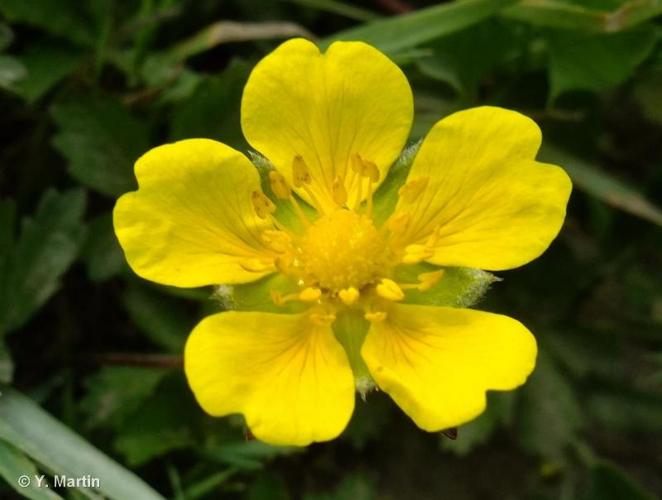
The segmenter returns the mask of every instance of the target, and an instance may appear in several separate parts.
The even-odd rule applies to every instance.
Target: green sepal
[[[271,295],[271,290],[275,290],[284,296],[299,291],[299,288],[294,280],[280,273],[275,273],[251,283],[236,285],[220,285],[215,288],[213,298],[219,301],[225,310],[270,312],[279,313],[298,313],[306,309],[307,305],[298,301],[293,301],[281,306],[274,304]]]
[[[376,387],[366,364],[361,355],[361,348],[363,344],[369,328],[369,323],[363,318],[363,310],[353,309],[339,311],[333,325],[333,329],[336,337],[343,347],[346,353],[354,375],[356,389],[364,400],[367,393]]]
[[[397,267],[394,274],[395,280],[400,283],[416,283],[418,274],[444,269],[444,273],[440,281],[429,290],[422,292],[416,289],[406,290],[405,303],[427,305],[457,307],[469,307],[477,303],[493,283],[501,279],[488,272],[478,269],[459,267],[440,267],[425,263],[414,265],[405,265]]]
[[[421,140],[409,146],[403,150],[399,157],[391,167],[386,178],[374,194],[373,219],[377,227],[384,223],[393,212],[396,206],[398,199],[398,191],[402,185],[406,182],[411,166],[423,140]]]

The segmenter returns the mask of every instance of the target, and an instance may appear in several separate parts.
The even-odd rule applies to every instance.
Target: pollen
[[[300,249],[300,258],[306,273],[319,287],[337,292],[351,288],[359,290],[364,286],[375,281],[383,269],[387,257],[385,241],[373,224],[372,220],[366,216],[346,209],[339,209],[317,219],[307,230],[301,241]]]

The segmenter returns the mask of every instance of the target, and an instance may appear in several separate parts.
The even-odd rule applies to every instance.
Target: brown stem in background
[[[181,368],[183,364],[182,356],[177,355],[159,354],[142,354],[120,353],[108,353],[95,356],[94,360],[100,364],[109,365],[138,366],[143,367],[166,368]]]
[[[383,9],[390,13],[395,14],[401,14],[409,12],[414,10],[413,6],[403,0],[376,0],[376,3],[380,5]]]

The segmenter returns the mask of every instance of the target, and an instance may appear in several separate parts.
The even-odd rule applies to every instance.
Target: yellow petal
[[[139,186],[138,191],[125,194],[118,200],[114,210],[114,225],[116,234],[132,269],[141,277],[160,283],[183,287],[190,287],[223,283],[241,283],[253,281],[273,271],[273,258],[260,238],[260,233],[272,225],[258,218],[251,201],[252,192],[261,190],[259,176],[255,168],[242,154],[223,144],[208,139],[190,139],[154,148],[141,157],[136,163],[135,171]]]
[[[249,312],[225,312],[207,317],[196,326],[186,344],[184,360],[186,376],[198,401],[205,411],[215,416],[242,413],[252,433],[260,440],[278,445],[306,445],[312,442],[329,440],[339,435],[348,423],[354,407],[354,384],[352,372],[345,352],[334,336],[331,327],[313,323],[306,314],[295,315]]]
[[[335,42],[323,55],[312,42],[296,38],[284,43],[260,62],[252,72],[244,90],[241,112],[242,129],[249,143],[272,162],[298,190],[305,199],[312,201],[292,175],[293,163],[300,171],[304,160],[311,177],[310,189],[324,209],[335,208],[333,184],[336,179],[345,179],[346,173],[351,172],[344,186],[351,203],[358,197],[358,178],[351,169],[352,156],[356,154],[377,165],[383,179],[389,167],[398,156],[408,136],[413,117],[413,98],[406,77],[396,65],[376,49],[362,42]]]
[[[429,262],[439,265],[472,267],[489,270],[503,270],[520,266],[538,257],[557,235],[562,225],[571,188],[571,182],[564,170],[556,166],[533,161],[541,143],[541,131],[532,120],[516,112],[494,107],[480,107],[456,113],[438,122],[425,139],[413,163],[408,179],[408,186],[423,187],[415,197],[400,197],[395,214],[409,214],[409,221],[401,240],[406,245],[426,245],[433,255],[423,257]]]
[[[485,390],[510,390],[522,384],[534,368],[537,351],[535,339],[521,323],[505,316],[467,309],[395,304],[391,309],[386,320],[372,325],[364,343],[361,353],[377,385],[391,396],[395,401],[423,430],[436,431],[460,425],[474,418],[484,411],[486,403]]]

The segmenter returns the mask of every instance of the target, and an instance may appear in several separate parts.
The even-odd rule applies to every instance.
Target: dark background
[[[192,1],[170,0],[0,0],[0,48],[0,381],[0,498],[15,498],[15,488],[31,498],[54,498],[52,489],[21,488],[15,483],[20,474],[82,474],[103,470],[102,494],[121,500],[151,498],[143,483],[132,483],[134,473],[166,497],[178,499],[217,498],[336,500],[341,499],[534,499],[593,500],[658,498],[662,491],[662,230],[662,48],[659,2],[603,0],[530,1],[468,0],[438,4],[408,0],[264,0]],[[145,282],[130,272],[113,235],[110,214],[116,196],[134,188],[132,162],[150,147],[185,137],[211,137],[246,151],[238,122],[241,89],[253,65],[285,38],[302,35],[326,42],[331,37],[366,40],[385,51],[405,70],[414,90],[416,106],[415,142],[437,120],[455,110],[486,103],[512,108],[531,116],[542,126],[545,139],[541,158],[565,166],[575,184],[564,231],[541,258],[520,269],[502,273],[479,307],[521,319],[537,335],[541,350],[536,371],[524,387],[510,394],[490,394],[488,412],[460,429],[456,440],[418,430],[385,395],[375,392],[358,405],[351,425],[339,439],[300,450],[277,448],[245,439],[241,418],[212,419],[204,415],[191,396],[179,366],[182,346],[189,331],[202,316],[220,308],[207,290],[178,290]],[[64,429],[58,421],[122,465],[109,467],[101,454],[82,455],[91,446]],[[58,490],[66,498],[90,498],[88,489]]]

